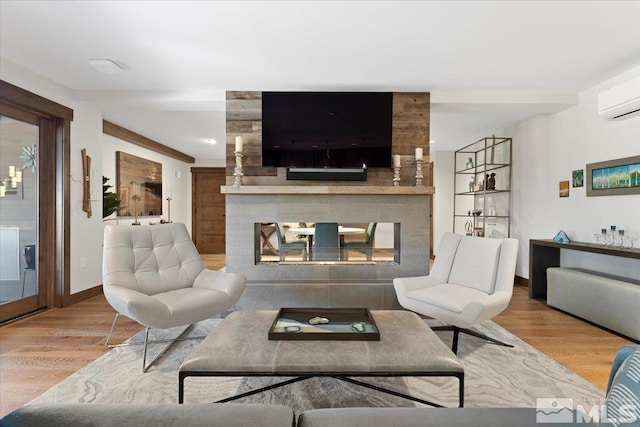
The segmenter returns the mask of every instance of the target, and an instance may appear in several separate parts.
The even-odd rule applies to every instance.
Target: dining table
[[[340,251],[340,260],[345,259],[344,248],[344,241],[345,235],[354,235],[367,233],[366,232],[365,228],[353,227],[338,226],[338,230]],[[306,236],[308,240],[309,253],[311,254],[313,249],[313,239],[315,235],[315,227],[290,227],[286,230],[293,234],[301,236]]]

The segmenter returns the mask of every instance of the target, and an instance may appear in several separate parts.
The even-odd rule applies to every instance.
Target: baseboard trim
[[[102,284],[79,292],[74,294],[70,295],[68,300],[69,302],[68,306],[75,304],[93,297],[103,294]]]
[[[530,281],[526,278],[516,275],[515,278],[515,284],[519,286],[523,286],[528,288],[529,282]]]

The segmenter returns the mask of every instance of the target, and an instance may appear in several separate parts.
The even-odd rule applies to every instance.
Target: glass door
[[[46,303],[45,290],[40,284],[38,269],[38,256],[39,252],[38,237],[39,188],[38,183],[38,170],[39,134],[38,117],[20,112],[20,120],[4,115],[0,115],[0,322],[44,307]]]

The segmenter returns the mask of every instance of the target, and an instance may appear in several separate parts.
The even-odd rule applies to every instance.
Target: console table
[[[536,299],[546,299],[547,293],[547,267],[560,267],[560,250],[565,249],[602,254],[620,257],[640,259],[640,248],[626,248],[614,247],[582,242],[559,243],[549,239],[542,239],[538,240],[530,239],[529,264],[529,297]]]

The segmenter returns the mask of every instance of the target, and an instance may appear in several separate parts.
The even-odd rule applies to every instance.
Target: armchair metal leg
[[[435,331],[439,330],[444,331],[453,331],[453,335],[452,350],[454,354],[457,354],[459,334],[462,333],[486,340],[494,344],[506,347],[513,348],[514,346],[510,344],[497,340],[479,332],[464,328],[460,328],[455,326],[438,326],[430,328]]]
[[[146,372],[175,342],[180,341],[204,339],[204,336],[181,338],[184,333],[188,331],[191,325],[187,325],[177,338],[161,340],[149,341],[148,337],[149,333],[150,327],[145,327],[144,338],[144,343],[126,343],[113,345],[109,345],[109,341],[115,328],[119,314],[116,313],[109,333],[105,342],[105,346],[110,348],[141,345],[144,345],[143,356],[143,372]],[[147,364],[146,360],[148,344],[155,344],[158,343],[169,343],[152,361]]]

